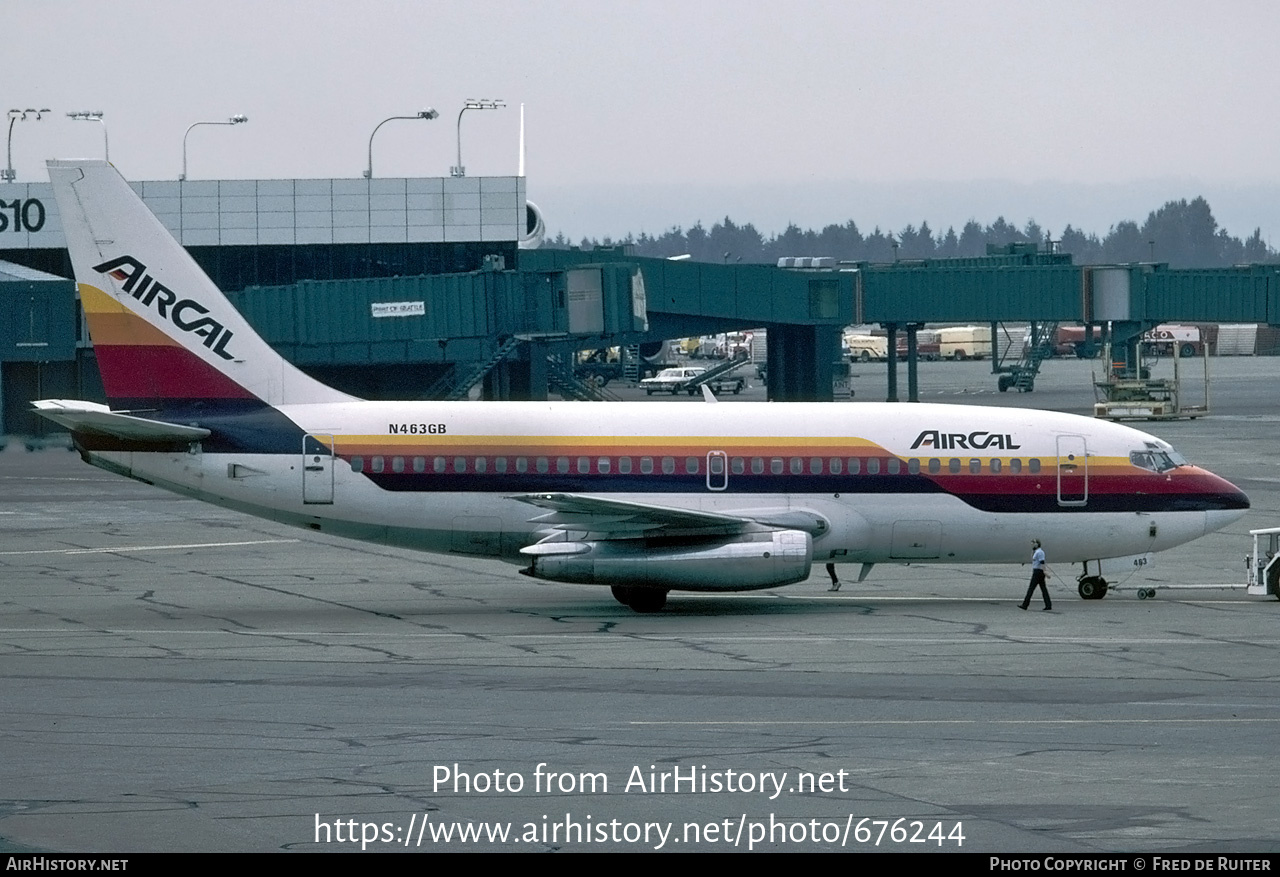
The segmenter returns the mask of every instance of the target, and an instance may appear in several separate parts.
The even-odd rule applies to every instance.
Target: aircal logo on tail
[[[921,432],[911,447],[913,450],[923,447],[932,448],[936,450],[981,450],[992,448],[1010,450],[1022,448],[1020,444],[1014,443],[1011,434],[1001,434],[978,431],[967,433],[945,433],[935,430],[927,430]]]
[[[93,270],[106,273],[122,283],[123,290],[146,306],[153,307],[160,316],[169,320],[180,329],[202,337],[204,345],[225,360],[231,360],[235,357],[225,349],[234,333],[216,320],[206,315],[210,310],[193,299],[182,298],[148,274],[146,266],[130,256],[122,256],[94,266]]]

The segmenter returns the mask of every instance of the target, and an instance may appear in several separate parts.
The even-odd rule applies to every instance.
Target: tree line
[[[905,260],[985,256],[988,244],[1036,243],[1043,247],[1052,240],[1055,251],[1072,254],[1076,264],[1105,264],[1153,261],[1167,263],[1174,268],[1215,268],[1247,263],[1276,262],[1279,254],[1264,242],[1260,228],[1243,241],[1219,227],[1206,200],[1199,196],[1191,201],[1170,201],[1147,217],[1142,226],[1129,219],[1115,224],[1102,238],[1068,225],[1056,239],[1032,219],[1021,229],[1001,217],[985,226],[972,219],[957,233],[952,226],[939,235],[924,221],[917,227],[911,224],[897,232],[884,232],[878,226],[869,234],[864,234],[852,219],[842,225],[830,224],[819,231],[803,230],[792,223],[781,233],[767,238],[750,223],[739,225],[727,216],[708,230],[699,221],[686,231],[677,226],[655,237],[646,233],[617,240],[584,238],[577,244],[559,233],[547,246],[559,248],[627,245],[635,255],[664,258],[685,255],[697,261],[775,264],[779,257],[804,256],[828,256],[843,261],[887,262]]]

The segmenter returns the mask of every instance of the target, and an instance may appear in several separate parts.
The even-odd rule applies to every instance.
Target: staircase
[[[493,368],[507,357],[521,343],[519,338],[512,336],[505,342],[486,360],[479,363],[444,397],[445,401],[459,401],[465,398],[471,388],[482,379]]]

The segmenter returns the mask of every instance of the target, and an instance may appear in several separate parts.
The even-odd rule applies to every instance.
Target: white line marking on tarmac
[[[958,725],[1084,725],[1161,724],[1225,724],[1280,723],[1280,717],[1264,718],[1232,718],[1151,719],[1147,718],[1117,719],[1058,719],[1036,720],[1001,719],[879,720],[810,720],[778,721],[774,720],[690,721],[651,721],[637,720],[626,723],[633,726],[847,726]]]
[[[179,544],[148,546],[135,546],[83,549],[57,549],[10,551],[0,551],[1,556],[55,554],[72,555],[102,553],[125,553],[149,551],[194,549],[199,548],[238,547],[256,545],[298,543],[299,539],[273,539],[267,540]]]

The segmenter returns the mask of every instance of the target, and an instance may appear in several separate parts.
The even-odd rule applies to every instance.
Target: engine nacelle
[[[541,543],[524,550],[534,556],[526,575],[553,581],[616,586],[636,586],[697,591],[744,591],[786,585],[806,579],[810,575],[812,540],[808,533],[796,530],[782,530],[744,535],[730,540],[690,543],[686,540],[624,540],[595,542]]]
[[[538,249],[543,242],[546,232],[546,228],[544,218],[540,210],[534,202],[526,201],[526,227],[524,232],[520,237],[517,244],[519,249]]]

